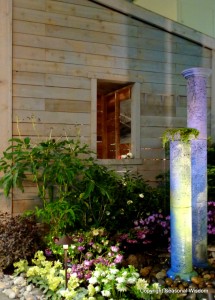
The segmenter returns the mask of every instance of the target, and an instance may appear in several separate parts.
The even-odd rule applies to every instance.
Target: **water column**
[[[170,205],[171,239],[171,269],[167,273],[168,276],[174,279],[178,275],[184,280],[190,280],[192,276],[196,276],[196,272],[193,271],[192,256],[192,206],[191,183],[191,145],[190,141],[184,142],[177,138],[177,140],[170,140]]]
[[[183,71],[182,74],[187,80],[187,127],[195,128],[199,130],[199,135],[197,139],[192,141],[191,146],[192,168],[192,224],[193,246],[192,253],[193,251],[193,265],[197,267],[207,267],[208,263],[207,252],[207,101],[206,82],[208,77],[211,73],[211,69],[199,68],[191,68]]]

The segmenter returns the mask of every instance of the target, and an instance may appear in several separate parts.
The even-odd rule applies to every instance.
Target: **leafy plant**
[[[113,219],[112,224],[116,229],[127,231],[133,226],[133,222],[137,219],[146,218],[147,214],[151,214],[161,208],[163,199],[160,196],[156,188],[151,187],[144,179],[141,175],[137,174],[131,174],[127,172],[120,178],[120,180],[115,190],[115,195],[116,199],[113,208],[111,212],[110,217],[113,215],[114,221]],[[115,224],[117,220],[117,225]],[[114,229],[114,227],[111,228]]]
[[[165,146],[165,144],[171,140],[173,141],[175,140],[179,140],[186,143],[187,142],[191,139],[196,138],[198,137],[199,133],[199,132],[197,129],[193,128],[168,128],[170,129],[166,129],[163,134],[162,137],[163,146]]]
[[[12,217],[6,214],[0,214],[0,269],[5,269],[13,265],[14,262],[20,259],[26,258],[27,259],[31,258],[38,249],[43,247],[42,236],[42,231],[38,227],[36,223],[35,218],[31,217],[24,217],[18,216]]]
[[[84,228],[88,230],[91,226],[98,227],[105,227],[108,231],[125,230],[129,229],[135,219],[140,218],[151,212],[151,213],[160,206],[161,200],[156,190],[148,185],[142,176],[133,174],[127,172],[122,176],[104,166],[93,163],[86,170],[79,185],[77,185],[77,191],[79,188],[79,196],[77,193],[77,197],[82,205],[81,209],[83,213],[79,219],[76,228]]]
[[[30,138],[19,139],[10,139],[11,145],[4,151],[3,156],[0,160],[0,170],[4,174],[0,180],[1,188],[2,186],[7,197],[13,187],[19,187],[24,193],[24,187],[23,183],[26,178],[30,176],[37,186],[38,194],[42,201],[42,208],[37,208],[35,212],[42,222],[49,224],[50,228],[50,234],[64,234],[68,227],[72,226],[77,218],[77,215],[80,210],[78,201],[73,199],[77,184],[81,179],[87,166],[91,163],[92,159],[90,156],[91,152],[87,145],[81,145],[79,141],[69,140],[61,140],[57,141],[50,139],[36,144],[32,144]]]
[[[41,289],[45,295],[46,299],[59,300],[63,298],[67,300],[73,299],[76,300],[84,300],[91,299],[91,300],[100,299],[160,299],[160,295],[159,291],[161,287],[157,282],[151,285],[144,279],[140,278],[140,275],[136,269],[132,266],[118,268],[115,264],[109,265],[97,264],[91,274],[89,278],[82,279],[78,278],[77,272],[69,274],[67,288],[65,285],[65,272],[62,267],[62,264],[58,261],[47,261],[42,251],[38,251],[35,255],[34,260],[33,258],[31,267],[26,260],[22,260],[14,264],[16,274],[23,272],[25,273],[28,281],[33,283]],[[154,292],[153,298],[148,298],[146,297]]]
[[[3,152],[3,156],[0,160],[0,171],[3,171],[4,175],[1,179],[0,183],[4,190],[5,195],[8,196],[12,187],[17,187],[24,191],[23,182],[29,173],[33,179],[37,186],[39,196],[43,201],[44,208],[48,201],[52,201],[58,198],[64,197],[69,197],[71,193],[71,188],[75,187],[74,183],[77,179],[77,176],[80,176],[86,167],[91,162],[92,158],[90,157],[85,158],[84,155],[90,155],[91,153],[87,145],[81,145],[79,140],[60,140],[56,141],[52,139],[35,144],[32,143],[29,137],[22,139],[14,138],[8,141],[12,144]]]

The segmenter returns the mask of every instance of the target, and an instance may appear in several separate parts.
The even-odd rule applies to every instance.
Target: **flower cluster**
[[[133,154],[130,152],[128,152],[128,153],[120,156],[121,159],[125,159],[134,158]]]
[[[139,277],[139,274],[132,265],[127,268],[118,269],[116,266],[112,266],[108,267],[100,264],[97,264],[94,273],[93,271],[91,278],[87,281],[89,281],[88,290],[89,296],[94,297],[96,300],[95,296],[101,295],[104,297],[115,299],[119,299],[119,294],[122,298],[123,293],[128,292],[131,285],[134,285]]]
[[[158,237],[162,240],[164,244],[167,244],[170,233],[170,218],[169,216],[165,216],[160,212],[148,216],[147,218],[134,221],[134,226],[128,233],[118,234],[116,237],[116,241],[121,244],[122,244],[124,249],[131,247],[131,245],[137,245],[137,246],[150,244],[157,243],[158,239]]]
[[[50,262],[52,261],[47,261],[45,255],[44,257],[43,251],[37,251],[33,259],[32,260],[33,266],[29,266],[27,260],[23,260],[13,264],[15,268],[15,274],[18,274],[22,272],[25,272],[28,282],[35,284],[42,289],[47,291],[49,296],[53,296],[52,300],[53,299],[60,299],[60,296],[54,296],[56,292],[63,288],[65,280],[64,277],[64,271],[62,267],[62,263],[59,261]]]
[[[107,266],[121,263],[123,259],[123,254],[120,249],[119,244],[109,240],[108,238],[108,234],[104,228],[93,228],[89,231],[85,231],[81,230],[73,233],[69,236],[70,245],[68,247],[68,279],[72,274],[76,274],[79,279],[87,279],[91,277],[92,270],[94,270],[96,264],[102,264]],[[52,249],[54,254],[57,254],[63,257],[63,251],[62,246],[58,245],[53,245]],[[50,255],[50,250],[46,250],[46,254]]]
[[[140,278],[140,276],[136,269],[132,266],[124,267],[121,268],[114,264],[108,265],[97,263],[89,278],[80,279],[75,271],[69,275],[67,286],[65,284],[65,270],[63,270],[62,264],[58,261],[53,262],[47,261],[42,251],[38,251],[35,255],[34,259],[32,260],[33,266],[28,265],[27,261],[21,261],[13,265],[16,267],[16,273],[25,272],[28,281],[33,283],[43,290],[47,298],[47,299],[58,300],[62,299],[62,297],[67,300],[75,299],[90,300],[102,299],[106,298],[111,299],[134,299],[135,294],[140,299],[146,299],[144,295],[150,294],[146,291],[155,287],[155,284],[150,286],[149,285],[146,280]],[[112,251],[117,253],[117,247],[113,246]],[[157,289],[160,287],[156,284]]]

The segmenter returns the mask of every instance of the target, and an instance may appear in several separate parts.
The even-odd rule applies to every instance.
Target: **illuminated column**
[[[187,127],[195,128],[199,130],[199,137],[191,142],[192,172],[192,223],[193,245],[193,265],[197,267],[207,267],[208,263],[207,252],[207,101],[206,82],[208,77],[211,73],[211,69],[199,68],[193,68],[182,71],[182,75],[187,79]]]
[[[183,142],[179,140],[170,140],[170,207],[171,239],[171,268],[167,273],[168,277],[174,278],[178,275],[184,280],[190,280],[192,276],[196,276],[196,272],[193,271],[192,256],[192,212],[191,177],[191,142]]]

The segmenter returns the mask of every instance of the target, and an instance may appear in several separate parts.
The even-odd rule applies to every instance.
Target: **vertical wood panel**
[[[11,95],[12,87],[12,0],[0,0],[0,108],[0,129],[0,156],[8,145],[8,140],[12,135],[12,93]],[[12,212],[11,203],[11,199],[6,200],[1,192],[0,196],[1,206],[1,211],[6,211],[10,213]]]
[[[140,88],[140,83],[135,83],[132,89],[132,96],[131,115],[131,119],[132,117],[131,124],[131,143],[132,147],[131,150],[135,158],[140,158],[140,97],[141,93]]]
[[[95,79],[91,79],[91,148],[96,154],[97,148],[97,80]]]

